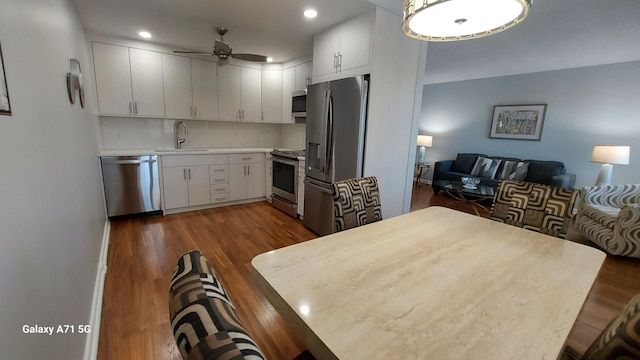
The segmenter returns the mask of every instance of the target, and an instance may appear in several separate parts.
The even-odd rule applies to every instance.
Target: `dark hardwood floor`
[[[98,359],[181,359],[174,342],[168,317],[168,290],[170,279],[179,256],[192,249],[200,249],[213,265],[236,307],[239,316],[269,359],[292,359],[303,350],[304,346],[259,291],[253,286],[251,259],[260,253],[315,238],[315,234],[305,228],[300,220],[296,220],[273,208],[267,201],[158,217],[112,221],[107,273],[105,283]],[[610,320],[633,295],[640,292],[640,261],[608,256],[568,339],[569,344],[582,353]],[[454,200],[443,194],[434,195],[429,185],[414,186],[411,211],[431,206],[449,206]],[[569,233],[569,240],[595,246],[574,231]],[[457,210],[474,213],[468,204],[459,204],[452,207]]]

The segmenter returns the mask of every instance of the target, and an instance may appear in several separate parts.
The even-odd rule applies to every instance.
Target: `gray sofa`
[[[575,185],[576,175],[567,173],[563,162],[512,158],[496,156],[489,156],[477,153],[459,153],[455,160],[439,161],[435,163],[433,175],[433,187],[434,193],[438,193],[442,188],[436,183],[440,180],[455,180],[460,181],[462,177],[471,176],[480,178],[480,184],[496,188],[501,179],[517,180],[548,185],[565,188],[570,188]],[[483,158],[481,162],[478,162],[479,156]]]

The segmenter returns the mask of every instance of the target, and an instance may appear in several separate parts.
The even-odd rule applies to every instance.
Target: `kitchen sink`
[[[155,149],[154,152],[161,152],[159,153],[166,152],[205,152],[209,150],[207,149]]]

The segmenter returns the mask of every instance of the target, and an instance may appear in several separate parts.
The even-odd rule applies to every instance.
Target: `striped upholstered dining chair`
[[[510,180],[501,180],[496,191],[491,209],[490,218],[497,221],[539,232],[556,237],[565,238],[569,224],[573,217],[573,211],[579,192],[573,189],[556,187],[548,185]]]
[[[381,204],[378,183],[376,177],[367,177],[363,178],[357,178],[340,181],[332,184],[333,200],[335,224],[335,231],[337,232],[382,220]]]
[[[638,294],[627,304],[621,314],[610,321],[607,326],[582,356],[569,346],[565,347],[564,351],[559,358],[559,360],[603,360],[626,359],[640,359],[640,294]]]

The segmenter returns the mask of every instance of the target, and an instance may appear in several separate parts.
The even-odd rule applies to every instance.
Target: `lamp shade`
[[[516,25],[524,20],[531,13],[532,0],[403,0],[403,15],[402,30],[408,36],[422,40],[433,41],[451,41],[477,38],[487,36],[507,29]]]
[[[630,146],[605,146],[599,145],[594,147],[591,159],[591,162],[610,164],[629,165]]]
[[[417,141],[417,145],[419,146],[432,147],[432,136],[424,135],[418,135]]]

